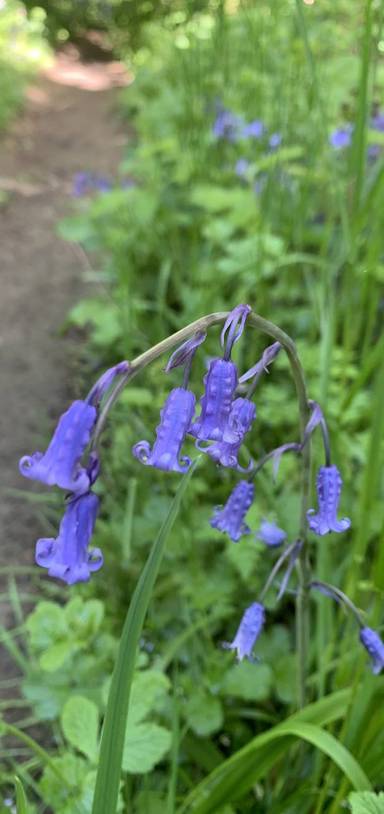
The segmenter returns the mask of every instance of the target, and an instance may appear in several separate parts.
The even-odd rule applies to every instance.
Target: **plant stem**
[[[298,664],[298,703],[300,708],[305,705],[305,693],[309,629],[309,604],[308,597],[310,578],[307,538],[307,514],[310,484],[310,440],[304,443],[305,428],[309,418],[308,400],[304,375],[295,344],[290,336],[273,323],[265,319],[252,311],[247,317],[247,324],[270,336],[284,347],[289,361],[298,399],[300,431],[302,450],[301,516],[298,538],[303,542],[297,564],[299,586],[298,590],[296,610],[296,621]],[[95,448],[106,421],[109,411],[128,382],[149,364],[164,353],[168,353],[175,346],[184,342],[199,331],[205,332],[210,328],[225,321],[229,312],[216,312],[204,316],[166,338],[135,358],[130,364],[129,370],[121,378],[107,399],[98,419],[91,447]]]

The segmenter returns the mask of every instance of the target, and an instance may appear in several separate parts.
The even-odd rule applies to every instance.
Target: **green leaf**
[[[46,767],[38,784],[41,795],[46,803],[52,810],[61,814],[71,814],[75,811],[81,814],[89,814],[90,809],[86,802],[89,792],[89,787],[92,776],[87,773],[87,765],[84,759],[69,753],[51,759],[51,764]]]
[[[159,671],[153,670],[145,670],[136,674],[132,683],[130,703],[128,718],[127,729],[141,722],[149,713],[153,708],[156,701],[168,691],[170,684],[169,680],[164,674]]]
[[[122,767],[124,771],[137,774],[143,774],[152,770],[155,765],[162,759],[170,747],[172,738],[170,732],[165,728],[153,723],[142,723],[127,729],[122,762]]]
[[[16,814],[28,814],[28,806],[27,799],[25,794],[24,789],[20,780],[16,775],[14,781],[16,796]]]
[[[63,665],[67,658],[71,655],[72,651],[71,643],[68,641],[63,641],[53,645],[44,651],[39,660],[39,663],[42,669],[48,672],[53,672]]]
[[[66,637],[68,633],[68,629],[65,621],[64,612],[62,608],[54,602],[46,601],[40,601],[34,610],[28,617],[26,621],[26,627],[29,635],[32,648],[38,651],[44,651],[59,640]]]
[[[64,734],[70,744],[85,755],[93,762],[97,760],[98,744],[98,734],[99,716],[97,706],[91,701],[85,697],[79,696],[72,696],[66,703],[63,710],[61,718],[61,722]]]
[[[102,735],[92,814],[115,814],[117,804],[130,695],[138,643],[156,579],[161,563],[167,540],[179,511],[182,498],[198,461],[181,480],[167,516],[155,541],[132,598],[125,622],[121,638],[110,690]]]
[[[271,690],[272,678],[272,671],[268,664],[254,664],[244,660],[240,663],[235,665],[228,670],[224,677],[221,691],[225,694],[251,701],[260,701],[268,698]]]
[[[199,736],[208,736],[219,730],[223,722],[223,713],[222,706],[219,699],[201,690],[194,693],[188,701],[185,708],[185,716],[188,723],[192,730]]]
[[[360,766],[348,751],[333,736],[319,727],[344,716],[351,694],[351,690],[342,690],[308,706],[291,717],[287,721],[256,737],[236,753],[222,763],[190,792],[177,814],[207,814],[216,810],[222,804],[230,802],[246,793],[259,778],[263,777],[286,750],[290,738],[298,737],[308,741],[331,757],[342,770],[357,790],[370,789],[370,784]]]
[[[352,792],[348,798],[351,808],[352,814],[384,814],[384,791],[377,794],[373,792]]]

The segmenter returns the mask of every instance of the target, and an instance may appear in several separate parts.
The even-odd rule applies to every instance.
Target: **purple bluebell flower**
[[[268,142],[270,148],[273,150],[277,149],[281,144],[282,142],[282,136],[280,133],[276,132],[270,135]]]
[[[65,513],[61,522],[58,537],[39,539],[36,545],[36,563],[42,567],[47,568],[50,576],[58,578],[70,585],[77,582],[88,581],[91,572],[99,570],[103,563],[103,557],[99,548],[88,549],[88,545],[93,533],[99,506],[99,499],[93,493],[87,493],[70,501],[67,505]]]
[[[72,195],[75,197],[81,197],[92,192],[92,191],[97,190],[103,192],[109,191],[112,185],[110,181],[106,178],[86,171],[75,173],[73,180]]]
[[[360,640],[361,642],[368,652],[372,661],[372,672],[375,674],[379,674],[384,666],[384,644],[377,632],[367,627],[363,627],[360,631]]]
[[[175,350],[172,354],[165,368],[165,373],[177,367],[188,363],[195,353],[198,347],[205,341],[207,334],[203,331],[199,331]]]
[[[307,513],[307,516],[310,529],[321,536],[333,531],[340,533],[345,531],[350,527],[351,523],[350,518],[337,519],[337,512],[342,484],[342,480],[339,471],[335,465],[320,467],[317,478],[317,490],[319,510],[316,515],[314,509],[310,509]]]
[[[256,376],[259,377],[264,372],[269,372],[268,367],[276,357],[281,350],[282,346],[279,342],[275,342],[265,349],[259,361],[251,368],[239,378],[239,383],[241,384]]]
[[[250,162],[245,158],[239,158],[236,163],[235,166],[235,172],[237,176],[243,178],[246,174],[250,166]]]
[[[106,370],[92,388],[88,395],[86,400],[88,404],[93,404],[94,406],[98,406],[101,400],[113,382],[116,376],[124,374],[128,372],[130,366],[128,361],[125,360]]]
[[[332,131],[329,137],[329,142],[332,147],[337,150],[346,148],[350,146],[352,141],[353,126],[349,124],[344,127],[335,129],[336,130]]]
[[[229,360],[233,346],[241,337],[243,332],[246,320],[252,309],[248,304],[240,304],[233,309],[228,315],[221,333],[220,339],[221,345],[224,349],[224,359]]]
[[[230,142],[236,142],[240,137],[243,125],[243,119],[227,109],[220,109],[216,117],[212,130],[213,135],[218,139],[224,139]]]
[[[224,429],[221,441],[217,441],[207,447],[202,447],[199,439],[196,443],[197,448],[207,454],[217,463],[225,467],[234,468],[240,472],[249,472],[253,466],[253,460],[251,459],[247,467],[241,467],[238,461],[238,455],[243,441],[246,434],[251,428],[252,424],[256,417],[256,408],[253,402],[248,399],[242,398],[237,398],[233,403],[227,424]]]
[[[255,489],[254,483],[242,480],[235,486],[228,499],[224,507],[216,507],[213,516],[210,521],[211,526],[223,532],[227,533],[233,542],[237,542],[242,536],[250,533],[250,529],[244,521],[245,516],[253,501]]]
[[[244,126],[242,130],[242,136],[245,138],[251,138],[260,139],[263,135],[265,131],[264,125],[262,121],[256,119],[249,123]]]
[[[232,643],[224,643],[224,648],[237,651],[237,658],[240,662],[246,657],[252,661],[252,651],[256,641],[259,637],[265,623],[265,610],[262,604],[255,602],[245,610],[235,637]]]
[[[237,366],[231,361],[222,359],[215,359],[210,362],[208,372],[204,378],[205,392],[200,401],[201,405],[201,414],[188,430],[192,435],[201,440],[220,440],[222,436],[228,420],[234,395],[238,381]]]
[[[274,523],[268,522],[270,521],[263,520],[260,525],[260,527],[255,537],[266,545],[271,547],[275,547],[279,546],[283,543],[287,536],[284,530],[280,528]]]
[[[384,113],[380,112],[378,112],[372,117],[371,122],[371,128],[376,130],[380,132],[384,132]]]
[[[83,401],[78,400],[73,402],[67,411],[61,416],[51,441],[45,453],[36,452],[31,456],[24,456],[20,461],[19,466],[21,474],[27,478],[40,481],[50,486],[56,485],[65,490],[79,494],[86,492],[90,486],[90,478],[87,470],[80,465],[81,458],[90,440],[97,416],[97,412],[94,406]]]
[[[149,443],[144,440],[136,443],[132,449],[134,456],[145,465],[152,466],[162,470],[184,473],[188,470],[191,464],[191,459],[186,456],[180,458],[180,450],[191,423],[195,407],[195,395],[189,390],[179,387],[171,391],[161,411],[161,421],[156,430],[156,440],[151,450]]]

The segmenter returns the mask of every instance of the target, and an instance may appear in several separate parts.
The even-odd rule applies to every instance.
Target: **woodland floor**
[[[57,223],[74,207],[71,192],[74,173],[85,170],[113,177],[119,164],[127,135],[119,118],[117,104],[118,86],[128,82],[122,66],[113,62],[84,62],[73,45],[59,55],[29,90],[23,112],[0,140],[0,241],[1,249],[0,288],[0,360],[1,375],[0,398],[0,572],[6,566],[32,565],[35,539],[44,532],[34,505],[26,498],[36,488],[18,474],[18,460],[23,455],[44,447],[58,417],[74,396],[70,361],[79,350],[80,337],[63,336],[62,326],[69,309],[88,289],[84,277],[86,259],[78,248],[62,240],[57,233]],[[3,596],[0,606],[0,621],[9,623],[9,606]],[[22,590],[28,590],[28,578],[21,580]]]

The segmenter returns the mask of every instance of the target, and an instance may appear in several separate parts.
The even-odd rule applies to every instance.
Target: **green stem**
[[[290,336],[273,323],[265,319],[252,311],[247,318],[247,324],[270,336],[284,347],[289,361],[298,399],[301,443],[303,445],[302,456],[301,513],[298,537],[303,543],[297,565],[299,584],[296,611],[297,647],[298,655],[298,702],[300,707],[305,705],[306,668],[308,648],[309,610],[308,596],[310,577],[307,537],[307,517],[310,483],[310,441],[304,444],[305,428],[309,418],[308,400],[304,375],[295,344]],[[209,328],[226,321],[229,312],[217,312],[203,316],[155,345],[134,359],[130,364],[128,372],[122,377],[108,397],[98,419],[91,446],[95,448],[106,421],[110,409],[128,382],[149,364],[163,354],[172,350],[177,344],[181,344],[200,331],[206,332]]]

